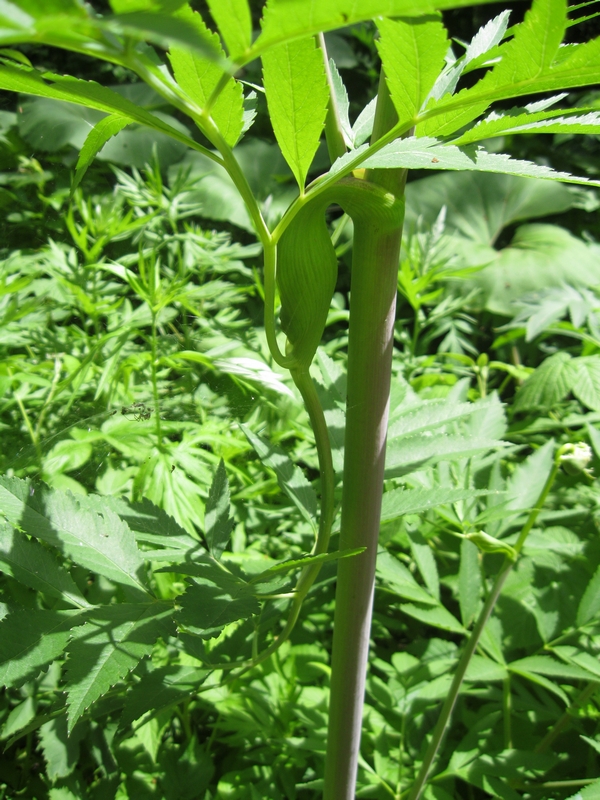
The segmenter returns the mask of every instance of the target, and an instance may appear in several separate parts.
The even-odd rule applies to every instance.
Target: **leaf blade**
[[[307,173],[316,152],[325,123],[329,99],[329,93],[324,64],[321,52],[312,38],[305,38],[274,47],[263,55],[263,81],[273,129],[280,148],[303,193]]]

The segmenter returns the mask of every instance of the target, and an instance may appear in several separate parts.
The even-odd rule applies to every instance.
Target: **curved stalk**
[[[335,475],[326,420],[314,384],[308,370],[291,370],[292,377],[301,394],[308,412],[315,439],[321,476],[321,509],[318,531],[311,555],[327,553],[335,511]],[[241,669],[230,678],[234,679],[263,662],[276,652],[289,637],[297,621],[304,599],[317,577],[321,568],[321,564],[312,564],[302,569],[293,593],[293,600],[284,628],[268,648],[253,658],[241,663],[209,665],[212,669]]]

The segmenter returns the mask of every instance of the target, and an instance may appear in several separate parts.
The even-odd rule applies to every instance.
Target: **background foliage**
[[[53,100],[6,96],[0,116],[0,316],[0,512],[0,671],[4,688],[0,697],[0,797],[217,799],[318,798],[322,785],[335,566],[326,564],[290,642],[268,661],[231,681],[223,668],[270,637],[285,606],[288,573],[262,573],[311,549],[310,509],[319,487],[313,438],[297,390],[269,358],[263,333],[260,252],[245,210],[225,173],[201,155],[139,126],[113,137],[71,198],[71,173],[95,112]],[[424,739],[447,692],[460,644],[502,555],[482,552],[465,536],[482,531],[512,544],[550,469],[553,443],[587,442],[600,457],[599,201],[592,190],[506,176],[461,173],[430,176],[412,172],[400,270],[388,463],[358,798],[400,798],[421,762]],[[600,559],[597,493],[592,474],[561,472],[471,665],[429,797],[564,798],[598,777]],[[341,465],[351,226],[334,209],[330,222],[343,264],[315,374],[332,435],[336,471]],[[260,92],[256,125],[236,151],[269,220],[275,222],[297,189],[275,146]],[[327,37],[329,49],[350,91],[350,119],[374,95],[377,60],[372,26],[358,25]],[[598,137],[532,136],[501,142],[515,156],[597,178]],[[177,112],[120,68],[100,66],[80,57],[77,74],[113,85],[126,97],[183,127]],[[465,40],[504,6],[447,13],[451,33]],[[201,620],[190,611],[195,585],[214,585],[215,604]],[[220,572],[205,554],[195,575],[172,570],[189,552],[207,552],[228,569]],[[23,47],[24,53],[55,72],[66,69],[59,52]],[[12,533],[14,525],[42,539],[20,550]],[[258,609],[255,587],[275,597]],[[227,609],[236,604],[245,619],[229,622]],[[16,633],[29,636],[27,648],[15,652]],[[111,650],[107,624],[121,637]],[[250,64],[244,80],[261,82]],[[316,175],[324,163],[324,152],[311,165]],[[595,798],[593,785],[580,796]]]

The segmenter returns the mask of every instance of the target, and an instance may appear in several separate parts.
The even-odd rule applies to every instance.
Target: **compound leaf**
[[[565,398],[573,387],[576,379],[576,372],[570,355],[562,350],[545,360],[525,382],[516,395],[514,409],[518,411],[539,408],[551,408]]]
[[[178,616],[178,624],[184,627],[185,631],[204,638],[212,638],[226,625],[239,619],[245,619],[259,612],[259,605],[254,595],[254,587],[235,576],[223,568],[212,558],[204,556],[191,563],[176,564],[171,567],[163,568],[158,572],[174,572],[190,576],[193,581],[186,591],[178,600],[181,610]]]

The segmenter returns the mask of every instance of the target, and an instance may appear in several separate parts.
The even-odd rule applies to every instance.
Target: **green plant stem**
[[[393,228],[382,229],[376,217],[370,220],[356,220],[352,264],[344,470],[340,548],[367,547],[365,552],[338,565],[334,627],[330,705],[324,791],[324,800],[354,800],[363,706],[366,668],[370,636],[376,558],[382,500],[399,256],[402,228],[401,219]],[[393,110],[385,82],[381,80],[373,137],[380,136],[393,118]],[[406,173],[390,170],[385,176],[370,175],[371,180],[402,197]]]
[[[447,696],[442,708],[419,772],[407,800],[419,800],[448,726],[467,670],[484,628],[496,604],[506,580],[517,561],[507,556],[495,580],[494,584],[462,653]],[[529,533],[536,521],[557,475],[560,465],[557,457],[537,501],[520,533],[514,548],[518,557]]]
[[[591,681],[582,691],[575,701],[571,704],[535,748],[533,752],[542,753],[547,751],[554,741],[571,723],[574,711],[590,699],[600,686],[600,682],[595,681]]]
[[[156,313],[152,310],[151,339],[151,377],[153,393],[153,397],[155,409],[154,410],[157,440],[159,449],[162,443],[162,435],[160,411],[157,374],[157,342],[156,319]]]
[[[511,683],[511,677],[509,673],[503,681],[503,711],[504,733],[504,745],[505,749],[512,749],[512,706]]]
[[[301,394],[308,412],[316,443],[321,479],[321,510],[318,531],[312,555],[327,553],[332,526],[335,513],[335,476],[327,426],[323,411],[313,382],[308,370],[291,370],[292,377]],[[230,664],[210,665],[212,669],[221,668],[227,669],[240,667],[240,671],[231,676],[231,680],[239,677],[245,672],[263,662],[276,652],[289,637],[297,621],[304,599],[317,577],[322,565],[318,563],[303,567],[294,590],[291,607],[284,628],[270,646],[261,653],[246,662]]]

